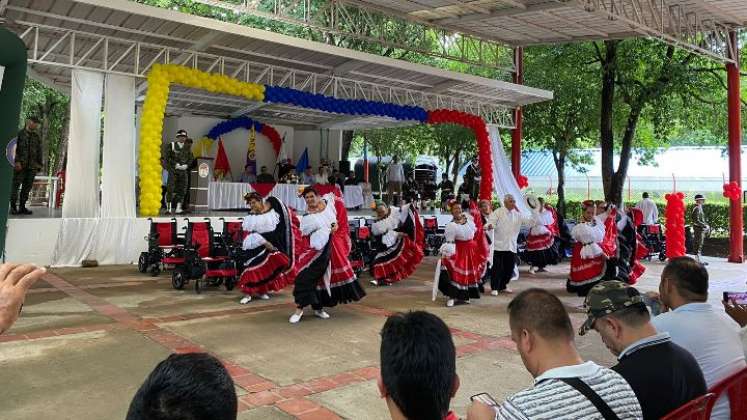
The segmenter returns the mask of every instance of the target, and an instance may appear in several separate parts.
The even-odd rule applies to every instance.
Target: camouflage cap
[[[593,328],[594,323],[597,319],[613,313],[620,310],[637,305],[645,305],[645,304],[638,290],[618,280],[602,281],[593,287],[589,292],[585,300],[585,306],[588,317],[579,330],[579,335],[583,335]]]

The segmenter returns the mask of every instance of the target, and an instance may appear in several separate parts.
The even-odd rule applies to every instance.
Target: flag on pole
[[[308,153],[308,148],[305,148],[303,152],[296,165],[296,172],[299,174],[303,173],[309,166],[310,168]]]
[[[250,132],[248,140],[248,148],[246,157],[245,170],[248,166],[251,170],[251,173],[257,175],[256,166],[256,132],[253,124],[250,129]]]
[[[283,163],[287,161],[288,159],[287,147],[286,140],[286,135],[284,134],[281,141],[281,146],[277,156],[277,160],[276,163]]]
[[[218,147],[215,160],[213,171],[215,180],[220,180],[224,179],[227,175],[231,174],[230,164],[225,151],[223,144],[222,138],[219,138],[218,143]]]

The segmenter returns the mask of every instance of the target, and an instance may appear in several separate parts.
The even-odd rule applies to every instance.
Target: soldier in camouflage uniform
[[[188,182],[188,169],[190,164],[194,158],[190,149],[186,144],[188,137],[186,130],[179,130],[177,133],[176,141],[165,145],[165,149],[163,153],[163,166],[168,172],[168,178],[166,198],[167,200],[167,212],[172,213],[172,206],[175,206],[175,211],[178,215],[182,213],[182,203],[187,192]]]
[[[705,199],[703,195],[698,194],[694,197],[696,204],[692,211],[693,241],[693,252],[696,256],[697,260],[701,263],[701,258],[702,250],[705,238],[710,232],[710,226],[708,225],[704,215],[703,206]],[[702,264],[707,265],[707,262]]]
[[[20,214],[29,215],[33,213],[25,207],[33,184],[36,173],[43,168],[42,157],[42,149],[41,140],[37,131],[39,123],[39,119],[32,116],[26,122],[25,128],[18,133],[16,147],[14,173],[12,185],[10,205],[11,205],[11,214]],[[20,187],[20,201],[18,192]]]

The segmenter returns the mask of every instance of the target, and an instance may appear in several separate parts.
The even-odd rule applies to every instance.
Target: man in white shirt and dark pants
[[[669,261],[662,273],[659,288],[660,298],[663,305],[673,310],[654,317],[652,321],[658,332],[665,332],[670,335],[674,343],[688,350],[699,364],[709,389],[724,379],[741,370],[747,366],[740,336],[740,326],[723,312],[714,310],[711,304],[707,303],[709,282],[707,269],[691,257],[679,257]],[[718,420],[726,420],[730,418],[728,397],[724,395],[717,400],[712,412],[711,419]]]
[[[488,225],[486,229],[493,229],[494,240],[493,245],[493,265],[491,269],[491,295],[496,296],[500,293],[508,293],[512,292],[507,286],[514,274],[517,250],[517,240],[522,224],[527,224],[531,221],[530,217],[519,212],[514,197],[510,194],[505,194],[503,202],[503,206],[492,212],[488,218]]]
[[[387,183],[387,190],[389,205],[399,205],[399,201],[402,197],[402,186],[405,180],[405,176],[403,166],[399,162],[399,158],[395,155],[392,160],[386,171]],[[395,192],[396,192],[399,199],[395,201],[393,197]]]
[[[658,223],[658,209],[655,203],[649,197],[648,191],[642,194],[642,199],[636,206],[643,214],[643,225],[653,225]]]

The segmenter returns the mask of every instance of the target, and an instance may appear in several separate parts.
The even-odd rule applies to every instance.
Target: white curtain
[[[97,217],[99,212],[98,198],[99,190],[99,159],[101,127],[101,112],[104,74],[81,70],[73,70],[71,90],[69,136],[67,158],[65,194],[62,211],[62,218]]]
[[[498,194],[499,199],[502,201],[505,194],[509,194],[513,195],[520,211],[528,213],[530,211],[524,199],[517,182],[512,173],[510,164],[503,148],[498,128],[493,125],[489,125],[489,131],[492,151],[494,191]]]
[[[73,219],[63,219],[61,224],[52,256],[51,265],[56,267],[65,266],[79,267],[81,262],[87,259],[96,260],[99,265],[124,264],[130,264],[138,260],[139,253],[147,249],[147,243],[144,239],[148,233],[149,223],[147,219],[139,218],[113,218],[109,219],[89,218],[77,218]]]
[[[106,75],[104,102],[104,123],[103,146],[101,192],[101,218],[136,217],[135,186],[135,172],[136,168],[135,149],[135,141],[136,137],[135,128],[135,79],[130,76]]]

